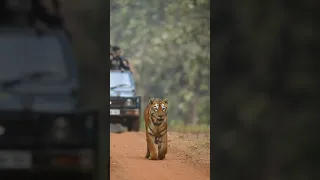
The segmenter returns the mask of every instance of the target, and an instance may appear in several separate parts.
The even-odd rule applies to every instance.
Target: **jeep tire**
[[[138,132],[140,129],[140,123],[139,118],[132,118],[134,119],[130,119],[127,123],[128,132],[129,131],[133,131]]]

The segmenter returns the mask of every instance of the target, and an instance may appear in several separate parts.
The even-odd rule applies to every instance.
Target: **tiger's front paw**
[[[165,159],[165,155],[159,154],[158,157],[159,160],[161,160]]]
[[[158,157],[156,155],[152,155],[152,153],[149,157],[149,160],[158,160]]]

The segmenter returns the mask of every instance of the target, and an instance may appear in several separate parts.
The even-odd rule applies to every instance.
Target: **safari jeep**
[[[0,61],[0,172],[5,171],[34,172],[62,172],[93,173],[95,163],[96,141],[96,129],[98,121],[97,111],[80,109],[80,103],[77,93],[79,86],[77,72],[76,59],[72,52],[72,47],[66,32],[62,29],[49,30],[41,36],[37,35],[33,28],[4,28],[0,27],[0,58],[5,61]]]
[[[136,95],[136,91],[133,77],[130,71],[124,71],[124,72],[116,70],[110,70],[110,123],[119,123],[127,127],[129,131],[139,131],[140,127],[140,123],[141,103],[141,97]]]
[[[86,175],[90,176],[95,175],[97,165],[101,158],[97,158],[98,141],[102,137],[98,135],[98,110],[85,109],[78,94],[80,88],[77,65],[77,58],[73,52],[71,35],[63,26],[63,17],[57,13],[47,13],[41,2],[30,0],[3,0],[0,4],[0,110],[0,169],[1,179],[9,179],[2,177],[3,173],[10,175],[36,175],[44,174],[48,180],[52,174],[59,174]],[[52,0],[52,6],[59,12],[59,1]],[[38,27],[36,21],[40,21],[43,26]]]

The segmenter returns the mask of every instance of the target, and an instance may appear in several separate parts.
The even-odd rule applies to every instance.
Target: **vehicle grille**
[[[95,129],[97,127],[97,123],[96,119],[97,114],[94,115],[90,113],[74,115],[72,114],[62,114],[58,115],[54,113],[30,113],[28,114],[20,112],[0,112],[0,148],[21,147],[34,147],[43,146],[47,147],[52,146],[72,146],[91,147],[94,145]],[[52,133],[55,131],[52,127],[54,122],[59,115],[65,117],[70,125],[68,127],[69,132],[67,138],[63,141],[57,141],[54,137]],[[92,121],[92,125],[88,124],[87,117],[91,116]]]
[[[6,144],[14,145],[26,145],[33,144],[35,141],[37,136],[37,132],[35,130],[37,129],[37,125],[36,120],[29,117],[24,113],[22,112],[0,112],[0,145],[8,145]]]
[[[123,107],[124,106],[124,102],[126,102],[122,99],[110,99],[110,103],[111,101],[110,106],[111,107]]]
[[[96,126],[95,121],[93,121],[92,128],[88,129],[86,127],[86,116],[81,116],[65,115],[61,115],[64,117],[68,124],[67,128],[65,129],[67,133],[68,134],[66,139],[62,141],[57,141],[55,137],[54,138],[54,133],[58,128],[54,128],[54,122],[58,116],[56,115],[45,114],[41,114],[39,118],[44,120],[40,121],[41,127],[42,129],[40,134],[42,134],[43,135],[39,138],[40,140],[40,144],[48,146],[49,145],[61,145],[65,144],[70,145],[85,145],[92,146],[93,144],[93,138],[95,130],[94,130]]]

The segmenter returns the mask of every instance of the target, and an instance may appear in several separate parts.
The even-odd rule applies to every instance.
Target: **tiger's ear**
[[[149,100],[149,104],[153,104],[154,100],[154,98],[150,98]]]
[[[164,103],[168,104],[168,100],[169,99],[165,98],[163,100]]]

